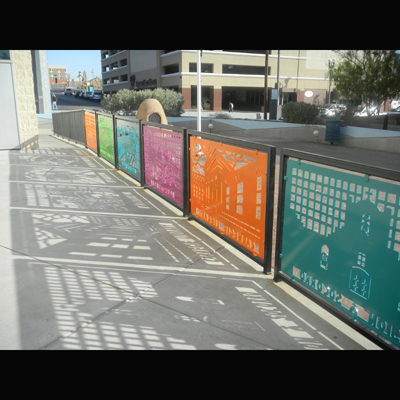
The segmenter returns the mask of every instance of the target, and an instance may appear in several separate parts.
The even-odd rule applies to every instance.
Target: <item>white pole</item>
[[[197,49],[197,130],[201,132],[201,51]]]
[[[278,50],[278,58],[277,75],[277,83],[278,95],[278,99],[277,103],[278,107],[280,103],[280,93],[279,89],[280,87],[279,83],[280,75],[279,77],[280,71],[280,50]]]

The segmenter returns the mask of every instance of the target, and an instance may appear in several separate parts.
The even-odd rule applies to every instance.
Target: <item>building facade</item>
[[[185,100],[183,107],[186,110],[197,107],[197,50],[101,50],[102,76],[103,92],[110,95],[121,89],[138,90],[150,88],[168,88],[181,92]],[[236,110],[263,111],[265,95],[265,79],[266,57],[265,50],[203,50],[201,58],[201,74],[202,108],[216,111],[227,110],[230,101],[234,104]],[[272,90],[277,88],[277,82],[279,74],[279,105],[291,101],[302,101],[321,105],[328,102],[329,95],[328,60],[339,56],[331,50],[280,50],[278,55],[278,50],[268,50],[268,76],[267,80],[268,98],[271,98]],[[335,100],[331,93],[331,103]]]
[[[2,135],[0,135],[0,149],[37,149],[39,145],[38,137],[37,110],[35,95],[35,79],[33,71],[32,50],[0,50],[0,118],[2,122]]]
[[[69,85],[69,82],[70,78],[68,73],[67,75],[67,70],[66,66],[61,66],[49,65],[48,67],[49,73],[49,77],[50,85],[59,84]]]

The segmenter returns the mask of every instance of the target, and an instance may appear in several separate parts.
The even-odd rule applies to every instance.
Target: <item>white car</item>
[[[90,100],[93,101],[101,101],[103,98],[103,92],[100,90],[95,90],[91,96],[90,95]]]
[[[394,109],[399,107],[400,105],[400,101],[399,99],[395,99],[391,101],[390,105],[390,109]]]
[[[367,111],[367,107],[365,107],[359,112],[355,113],[356,116],[366,116],[368,115]],[[378,113],[378,107],[376,106],[372,106],[368,109],[370,110],[370,115],[377,115]]]
[[[332,116],[339,115],[345,112],[347,108],[346,107],[345,105],[339,104],[332,104],[326,111],[326,115],[328,116]]]

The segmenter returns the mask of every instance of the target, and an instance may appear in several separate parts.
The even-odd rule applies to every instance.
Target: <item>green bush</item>
[[[112,113],[115,113],[121,111],[126,115],[131,114],[138,109],[141,103],[146,99],[153,98],[159,101],[165,112],[166,116],[179,116],[183,113],[182,106],[184,102],[183,96],[182,94],[170,89],[164,89],[158,88],[153,90],[149,89],[138,91],[123,89],[112,95],[105,95],[101,103],[103,109]]]
[[[303,124],[316,124],[320,123],[318,116],[319,112],[318,108],[315,104],[300,102],[287,102],[282,107],[282,115],[284,122]]]

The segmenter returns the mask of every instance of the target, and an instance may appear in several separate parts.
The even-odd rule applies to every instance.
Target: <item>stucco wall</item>
[[[34,84],[32,68],[31,50],[13,50],[13,59],[15,75],[17,100],[21,133],[22,149],[36,149],[39,147],[38,134],[38,129],[34,89]]]

